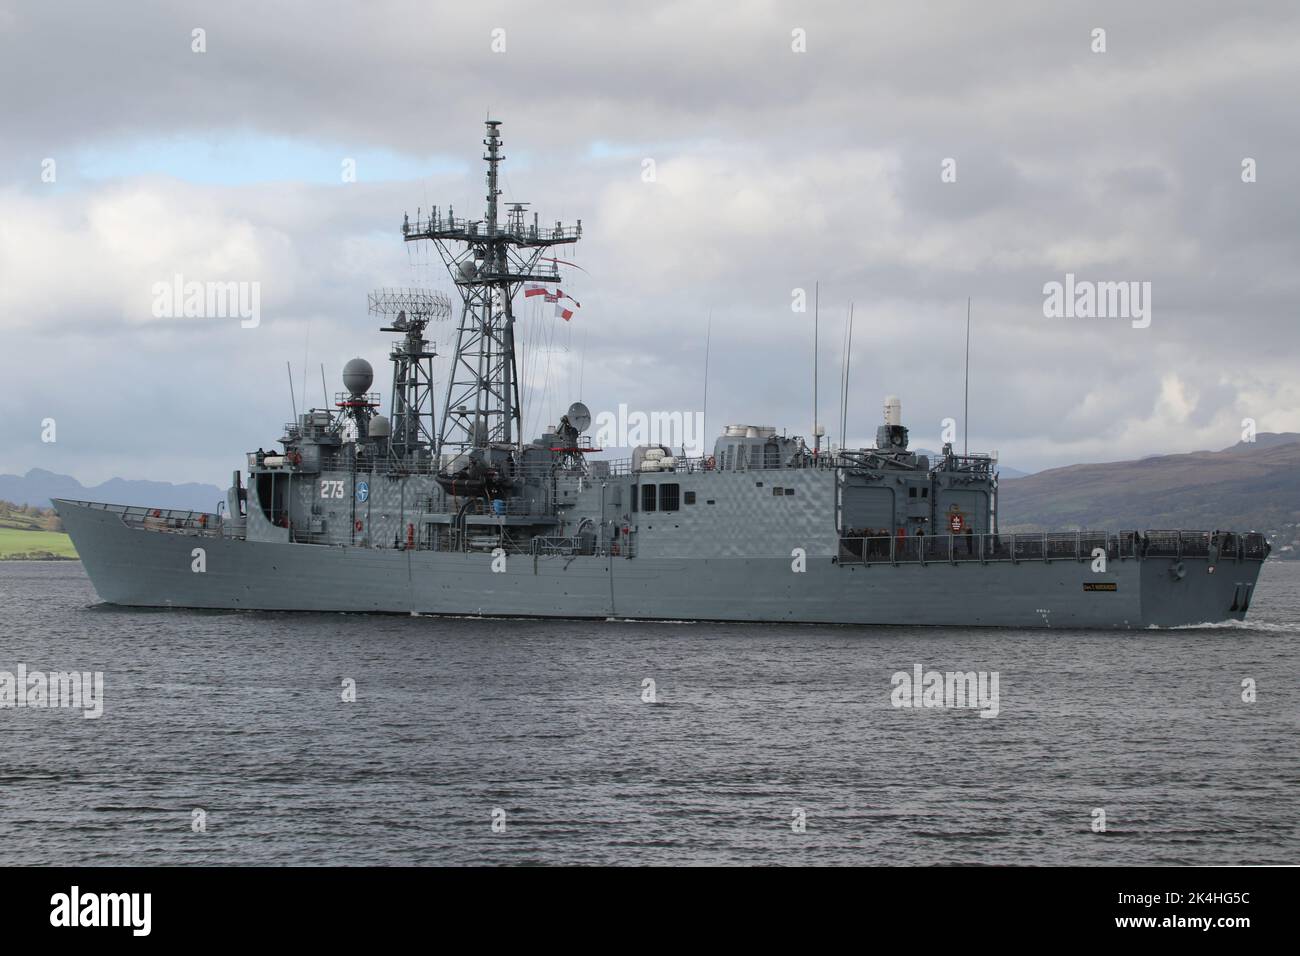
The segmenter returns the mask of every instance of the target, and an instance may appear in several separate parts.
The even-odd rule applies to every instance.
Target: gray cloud
[[[1290,4],[1098,4],[1056,11],[1036,3],[896,5],[878,9],[849,3],[530,7],[500,4],[228,5],[35,5],[0,9],[0,322],[15,401],[5,423],[0,471],[53,466],[92,481],[109,475],[219,481],[245,449],[270,443],[290,413],[283,365],[310,350],[308,401],[318,400],[320,360],[334,372],[354,353],[383,364],[388,346],[364,312],[367,289],[440,277],[396,232],[403,211],[434,202],[470,212],[481,204],[480,123],[488,110],[506,122],[507,198],[534,201],[543,220],[583,218],[587,236],[575,254],[588,272],[569,274],[584,308],[571,326],[540,319],[526,338],[552,346],[534,358],[533,426],[581,395],[593,408],[692,409],[702,402],[704,323],[714,315],[708,419],[769,423],[805,435],[811,424],[811,315],[790,312],[791,289],[822,283],[822,421],[836,434],[838,345],[849,300],[857,305],[849,440],[871,441],[882,395],[897,392],[920,443],[936,445],[941,418],[960,416],[965,297],[975,298],[971,443],[1027,468],[1233,444],[1247,415],[1264,430],[1300,430],[1296,261],[1300,260],[1300,140],[1290,92],[1300,85],[1300,14]],[[330,186],[304,171],[301,181],[221,186],[150,174],[105,181],[78,178],[77,155],[185,137],[282,137],[349,155],[377,149],[454,161],[470,175]],[[220,321],[149,320],[149,285],[174,274],[261,282],[265,320],[255,331]],[[1145,331],[1114,319],[1044,319],[1042,285],[1069,272],[1083,279],[1151,281],[1155,316]],[[40,183],[42,158],[60,159],[60,186]],[[39,421],[58,417],[60,443],[40,444]],[[190,53],[192,28],[206,28],[208,53]],[[1089,34],[1107,28],[1108,53],[1090,53]],[[790,52],[792,28],[807,29],[808,53]],[[1258,160],[1258,183],[1241,182],[1242,158]],[[957,159],[957,183],[939,182],[943,158]],[[492,28],[506,29],[507,53],[489,51]],[[641,182],[643,158],[656,159],[657,183]]]

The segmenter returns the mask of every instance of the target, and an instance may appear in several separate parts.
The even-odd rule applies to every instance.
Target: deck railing
[[[219,514],[189,510],[150,508],[139,506],[130,506],[93,502],[74,502],[80,506],[117,513],[126,524],[151,530],[178,533],[208,535],[217,535],[221,533],[222,518]]]
[[[600,460],[593,460],[591,464],[599,467],[602,474],[618,477],[640,474],[649,475],[675,473],[692,473],[716,471],[768,471],[776,468],[810,470],[876,470],[887,467],[896,470],[901,467],[889,457],[888,453],[871,449],[826,451],[816,455],[805,450],[784,463],[747,465],[737,468],[708,455],[695,457],[671,456],[674,465],[668,469],[648,468],[645,461],[640,470],[633,470],[631,458]],[[953,455],[953,470],[989,477],[996,468],[996,459],[990,454]],[[935,470],[946,460],[941,456],[932,456],[929,461],[931,471]]]
[[[955,563],[959,562],[1093,560],[1097,549],[1103,550],[1108,560],[1163,557],[1178,559],[1215,557],[1219,560],[1264,560],[1269,551],[1264,535],[1257,533],[1186,531],[1151,531],[1144,534],[1134,531],[1111,533],[1082,531],[1061,533],[931,535],[923,536],[841,536],[839,550],[839,564]]]

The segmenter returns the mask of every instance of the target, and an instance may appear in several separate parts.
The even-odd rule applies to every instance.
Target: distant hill
[[[1258,433],[1254,442],[1249,443],[1244,441],[1240,442],[1223,451],[1240,451],[1249,452],[1260,448],[1273,447],[1300,441],[1300,433]]]
[[[224,498],[224,491],[215,486],[197,483],[177,484],[155,481],[114,478],[95,486],[86,487],[73,477],[33,468],[24,476],[0,475],[0,500],[44,508],[50,506],[51,499],[57,497],[132,505],[191,510],[214,511],[218,501]]]
[[[1142,460],[1076,465],[1052,469],[1006,483],[1000,487],[1000,525],[1004,530],[1139,529],[1254,530],[1273,534],[1274,545],[1289,545],[1300,533],[1300,434],[1259,434],[1255,443],[1242,443],[1220,451],[1147,457]]]

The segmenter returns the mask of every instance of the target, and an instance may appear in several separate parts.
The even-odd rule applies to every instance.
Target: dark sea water
[[[1108,864],[1300,863],[1300,562],[1267,564],[1248,625],[1130,633],[513,621],[372,616],[127,610],[100,605],[79,563],[0,563],[0,669],[104,671],[105,715],[94,721],[66,709],[0,709],[0,864]],[[988,720],[969,710],[894,708],[890,675],[914,667],[999,673],[1000,714]],[[1107,833],[1092,832],[1094,808],[1105,810]],[[1246,677],[1258,687],[1254,704],[1240,699]],[[206,833],[191,829],[194,809],[206,811]],[[344,679],[356,681],[356,702],[341,700]],[[654,680],[658,703],[642,702],[646,678]],[[804,833],[791,829],[797,807],[807,816]],[[491,827],[497,809],[504,811],[504,832]]]

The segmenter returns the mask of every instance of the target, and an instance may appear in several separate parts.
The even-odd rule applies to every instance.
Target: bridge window
[[[680,488],[679,484],[673,483],[667,483],[660,486],[660,510],[667,512],[679,510],[680,494]]]
[[[645,512],[654,512],[656,509],[657,485],[653,484],[642,485],[641,510]]]

